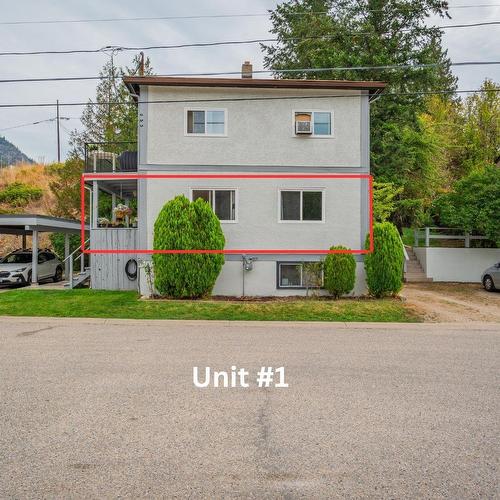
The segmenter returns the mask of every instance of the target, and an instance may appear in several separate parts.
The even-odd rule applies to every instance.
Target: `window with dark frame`
[[[302,289],[306,288],[306,273],[303,266],[308,262],[277,262],[277,288],[293,288]]]
[[[215,213],[220,221],[236,221],[236,194],[235,190],[225,189],[192,189],[192,200],[194,201],[199,198],[200,198],[209,203]]]
[[[225,110],[187,110],[187,133],[197,135],[225,135]]]
[[[298,190],[290,191],[282,190],[280,193],[280,221],[287,221],[305,222],[310,221],[323,221],[323,192],[311,190]]]

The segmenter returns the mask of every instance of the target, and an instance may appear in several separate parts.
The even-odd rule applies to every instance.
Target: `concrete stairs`
[[[431,282],[434,280],[431,278],[427,278],[425,273],[412,248],[408,246],[405,246],[409,259],[406,263],[406,271],[404,277],[406,282]]]

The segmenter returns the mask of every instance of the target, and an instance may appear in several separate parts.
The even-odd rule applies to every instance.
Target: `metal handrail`
[[[63,263],[75,254],[76,252],[81,251],[82,246],[79,246],[61,262]],[[90,240],[90,238],[88,238],[88,239],[84,241],[83,245],[84,249],[86,245]]]
[[[81,260],[81,265],[80,263],[81,270],[79,271],[84,272],[84,257],[85,255],[82,249],[84,249],[86,245],[90,240],[90,238],[84,241],[83,245],[75,249],[63,262],[69,259],[69,273],[68,271],[69,276],[67,276],[70,289],[73,289],[73,263],[74,259],[72,258],[75,253],[80,252],[78,256]]]

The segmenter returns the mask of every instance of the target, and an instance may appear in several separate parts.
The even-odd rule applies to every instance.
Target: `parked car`
[[[0,284],[17,285],[30,283],[32,276],[32,250],[17,250],[12,252],[0,260]],[[50,250],[38,251],[38,280],[52,279],[55,282],[61,281],[63,276],[63,266],[59,258]]]
[[[485,270],[482,275],[481,280],[484,287],[486,291],[493,291],[500,288],[500,262]]]

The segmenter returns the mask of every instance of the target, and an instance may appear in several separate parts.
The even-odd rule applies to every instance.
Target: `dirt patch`
[[[435,322],[458,322],[481,321],[500,322],[500,293],[487,293],[480,284],[444,283],[411,283],[406,284],[402,293],[406,299],[407,305],[423,316],[426,321]]]

